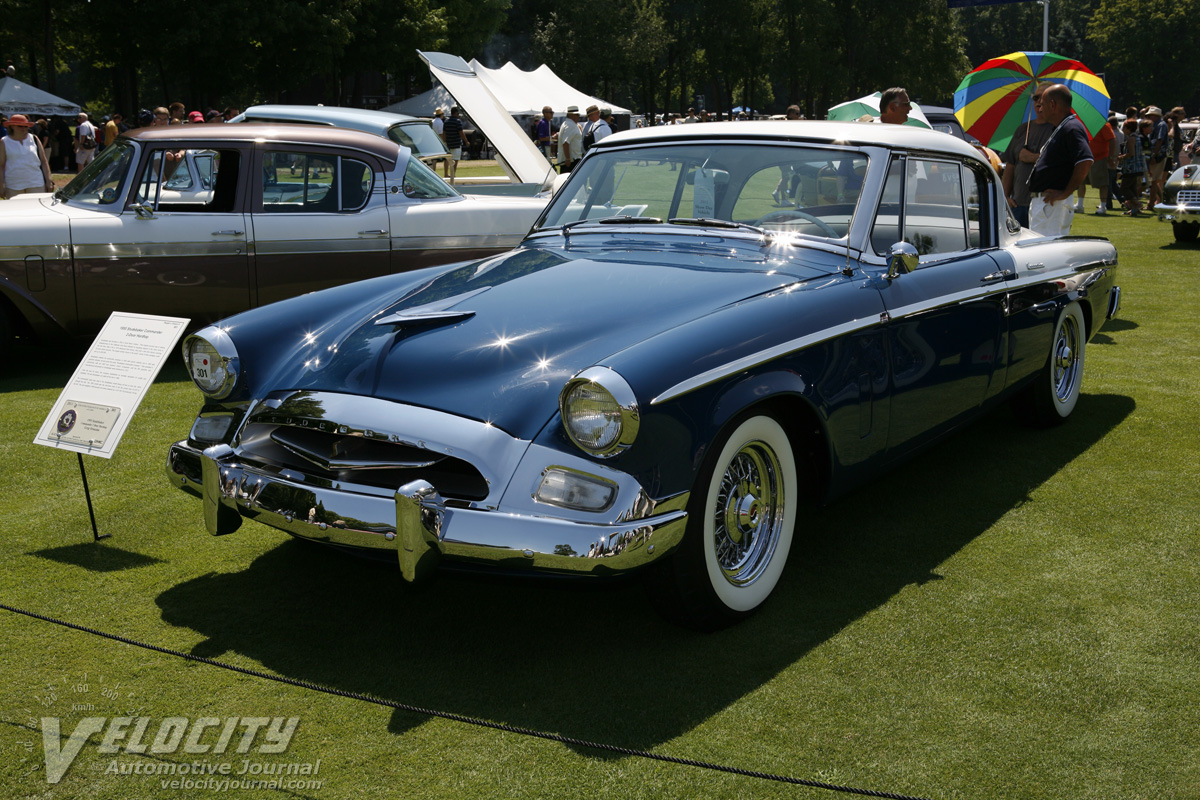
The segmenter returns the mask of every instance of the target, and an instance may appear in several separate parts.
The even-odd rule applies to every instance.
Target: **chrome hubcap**
[[[1079,375],[1079,364],[1077,356],[1079,332],[1074,317],[1066,316],[1063,320],[1056,342],[1053,361],[1054,367],[1054,388],[1056,399],[1060,402],[1065,402],[1073,395]]]
[[[783,522],[784,496],[780,463],[771,447],[760,441],[753,441],[743,446],[726,467],[720,485],[714,516],[714,544],[717,563],[728,581],[736,585],[746,585],[758,578],[769,562],[779,540]]]

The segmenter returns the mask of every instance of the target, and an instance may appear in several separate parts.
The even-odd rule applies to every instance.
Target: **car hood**
[[[360,305],[352,317],[305,336],[306,346],[272,382],[272,387],[359,394],[436,409],[491,423],[521,438],[533,438],[557,410],[557,397],[566,379],[628,347],[694,319],[785,286],[834,271],[836,267],[772,261],[757,248],[746,248],[760,260],[748,268],[731,266],[751,260],[721,248],[696,243],[697,251],[684,260],[677,249],[632,253],[619,251],[528,246],[501,256],[444,272],[399,297],[381,297],[368,314]]]

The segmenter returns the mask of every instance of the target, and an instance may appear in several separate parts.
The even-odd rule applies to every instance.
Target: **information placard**
[[[41,427],[33,443],[107,458],[111,458],[124,432],[152,383],[184,331],[189,319],[113,312],[83,358]]]

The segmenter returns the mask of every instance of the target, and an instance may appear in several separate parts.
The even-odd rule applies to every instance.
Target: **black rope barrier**
[[[351,699],[397,710],[560,743],[568,745],[746,777],[848,794],[893,800],[928,800],[924,798],[892,792],[865,789],[770,773],[662,754],[576,738],[398,702],[274,674],[143,642],[1,603],[0,609],[16,614],[125,644],[246,675],[330,695]]]

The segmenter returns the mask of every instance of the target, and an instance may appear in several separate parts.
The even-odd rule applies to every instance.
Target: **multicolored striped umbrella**
[[[1103,80],[1078,61],[1049,52],[1016,52],[987,61],[965,76],[955,92],[954,103],[955,115],[966,131],[997,151],[1006,149],[1017,127],[1035,116],[1032,100],[1033,91],[1039,84],[1054,83],[1066,85],[1074,94],[1073,109],[1091,135],[1095,135],[1107,121],[1110,97]]]

